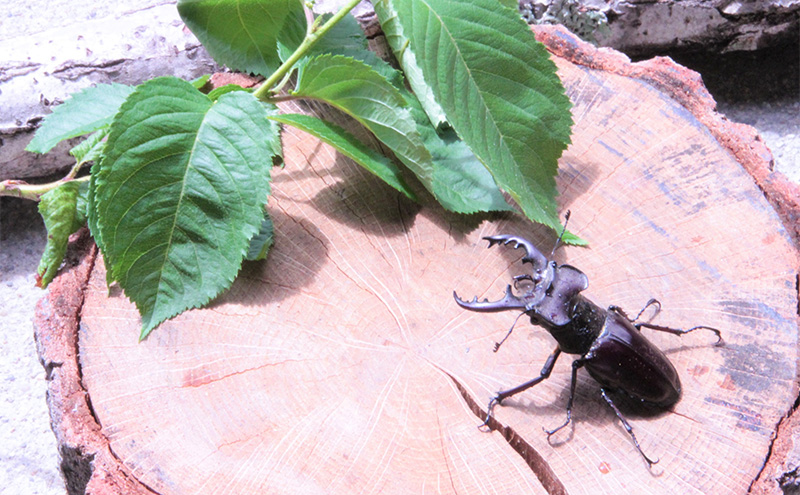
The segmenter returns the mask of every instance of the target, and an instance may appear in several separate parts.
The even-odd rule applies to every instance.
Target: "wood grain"
[[[778,215],[730,150],[691,111],[648,80],[596,69],[557,57],[559,73],[574,104],[574,141],[562,158],[558,180],[561,208],[573,211],[569,229],[589,241],[589,248],[560,247],[556,259],[581,268],[591,280],[587,294],[600,305],[617,304],[635,314],[651,296],[660,299],[664,309],[656,322],[682,328],[703,323],[723,330],[725,347],[713,347],[713,335],[696,333],[683,337],[648,334],[676,365],[683,383],[683,396],[672,412],[653,413],[624,408],[646,452],[662,461],[649,471],[589,376],[580,375],[572,425],[548,442],[542,430],[562,423],[568,394],[570,357],[562,357],[549,380],[496,408],[496,417],[509,431],[480,432],[477,414],[494,392],[534,377],[556,344],[545,331],[521,321],[499,354],[491,349],[517,315],[463,312],[451,299],[454,288],[463,297],[498,298],[511,276],[522,273],[518,251],[487,247],[482,235],[513,233],[529,238],[546,252],[554,244],[554,233],[511,215],[453,216],[430,202],[413,204],[328,147],[295,129],[284,132],[285,169],[276,169],[268,209],[275,223],[276,243],[266,263],[247,263],[232,288],[208,308],[188,312],[164,324],[138,345],[139,314],[119,291],[107,292],[102,262],[95,265],[86,290],[78,337],[82,383],[111,449],[129,473],[149,489],[160,494],[207,493],[745,493],[767,459],[775,428],[797,399],[797,252]]]

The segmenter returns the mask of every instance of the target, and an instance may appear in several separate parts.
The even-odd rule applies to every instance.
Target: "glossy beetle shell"
[[[671,406],[679,400],[681,392],[681,385],[677,371],[666,355],[636,329],[627,317],[612,309],[608,311],[603,330],[589,350],[581,359],[589,374],[604,387],[619,390],[634,398],[665,407]]]

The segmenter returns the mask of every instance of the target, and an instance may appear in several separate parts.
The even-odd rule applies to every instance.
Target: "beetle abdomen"
[[[592,377],[605,387],[621,391],[635,398],[665,407],[674,404],[679,399],[681,392],[680,380],[676,369],[663,352],[652,343],[624,316],[614,310],[608,310],[603,330],[590,349],[581,359]]]

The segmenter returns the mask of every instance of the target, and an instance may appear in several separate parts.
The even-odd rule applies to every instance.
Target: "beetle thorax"
[[[533,312],[529,313],[532,323],[544,327],[555,339],[563,352],[582,355],[588,352],[594,342],[602,331],[606,317],[607,311],[580,295],[576,295],[569,303],[571,307],[567,310],[572,318],[564,325],[553,325],[542,316]]]

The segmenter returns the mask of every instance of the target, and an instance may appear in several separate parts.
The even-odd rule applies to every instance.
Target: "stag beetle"
[[[572,364],[571,382],[565,422],[552,430],[545,429],[548,438],[570,424],[578,370],[584,367],[600,385],[600,393],[619,419],[632,440],[634,445],[650,467],[659,461],[648,458],[641,448],[631,426],[614,403],[608,392],[617,391],[646,403],[665,408],[675,404],[681,396],[681,386],[677,370],[665,355],[641,333],[641,327],[671,333],[679,336],[700,329],[710,330],[717,335],[716,345],[723,344],[720,330],[705,326],[697,326],[684,330],[637,321],[648,307],[655,306],[655,315],[661,310],[661,304],[652,298],[634,319],[630,319],[622,309],[613,305],[604,310],[580,294],[588,285],[588,278],[583,272],[570,265],[559,265],[545,256],[526,239],[511,235],[484,236],[490,246],[513,244],[514,248],[524,247],[526,254],[521,261],[533,265],[533,275],[518,275],[513,278],[515,290],[520,291],[520,283],[527,286],[520,295],[515,295],[511,283],[507,286],[504,297],[497,301],[478,301],[476,296],[471,302],[461,300],[454,290],[454,298],[462,308],[479,312],[495,312],[518,309],[530,317],[532,323],[546,329],[557,341],[556,348],[546,361],[539,376],[508,390],[499,392],[490,400],[486,417],[482,427],[489,424],[494,406],[504,400],[536,385],[549,377],[561,352],[580,355]],[[513,325],[503,339],[495,343],[494,352],[504,343],[514,329]],[[551,254],[551,259],[563,235],[563,230]]]

